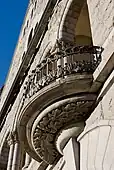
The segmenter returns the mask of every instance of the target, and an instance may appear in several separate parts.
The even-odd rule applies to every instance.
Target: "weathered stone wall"
[[[52,51],[54,50],[54,46],[56,42],[57,39],[61,38],[61,34],[63,30],[61,30],[61,26],[63,23],[65,15],[66,16],[65,12],[68,11],[69,5],[70,3],[71,5],[72,0],[69,2],[68,0],[64,0],[62,1],[61,1],[57,3],[56,4],[54,8],[51,16],[50,17],[49,22],[47,28],[47,30],[44,37],[39,50],[35,57],[33,65],[31,66],[31,70],[34,69],[35,66],[46,56],[47,52]],[[73,27],[69,28],[69,31],[73,29],[71,28]],[[71,10],[70,12],[72,13],[73,11]],[[66,29],[66,33],[67,35],[67,31]],[[73,33],[69,33],[70,35]],[[73,38],[69,39],[72,40],[72,39]],[[69,21],[70,23],[70,20]],[[72,24],[73,26],[73,23]]]
[[[98,104],[93,112],[89,118],[86,123],[87,123],[86,128],[88,128],[88,127],[93,125],[101,120],[113,120],[114,118],[114,92],[113,94],[114,90],[114,71],[113,71],[105,83],[99,95],[98,100],[100,100]]]
[[[87,170],[91,169],[95,170],[98,169],[102,169],[106,170],[108,169],[113,170],[114,168],[114,161],[113,163],[114,158],[113,154],[114,148],[113,144],[114,140],[113,136],[114,130],[114,71],[112,71],[112,72],[108,78],[105,82],[99,94],[98,98],[99,102],[98,104],[89,118],[86,122],[86,124],[84,132],[79,136],[80,148],[80,170],[84,170],[83,169]]]
[[[99,93],[100,101],[98,105],[96,107],[94,111],[90,117],[87,122],[87,127],[100,119],[112,119],[113,117],[113,115],[114,109],[112,105],[114,96],[113,95],[113,82],[114,84],[113,77],[113,73],[111,74],[114,68],[114,50],[113,46],[114,40],[114,27],[113,23],[114,11],[114,3],[112,0],[102,1],[97,0],[97,1],[87,0],[89,12],[92,33],[93,43],[96,45],[101,45],[104,49],[103,53],[102,54],[102,60],[100,64],[96,70],[93,75],[94,77],[94,81],[93,85],[95,85],[95,88],[100,90]],[[100,87],[104,84],[103,88],[101,90]]]
[[[96,45],[101,45],[101,46],[103,45],[105,41],[108,37],[114,26],[114,4],[113,0],[95,0],[97,1],[91,0],[87,0],[89,10],[91,25],[92,32],[93,38],[93,43]]]
[[[88,128],[86,132],[82,133],[78,140],[80,141],[80,170],[84,170],[82,169],[88,170],[92,169],[93,170],[99,169],[100,170],[102,169],[107,170],[109,169],[112,170],[114,169],[114,154],[113,156],[114,146],[113,144],[114,140],[113,136],[114,130],[114,121],[106,120],[102,120],[100,121],[89,128]]]

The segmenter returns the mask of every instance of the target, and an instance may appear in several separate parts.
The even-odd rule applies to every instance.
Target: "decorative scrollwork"
[[[50,164],[53,164],[57,157],[61,156],[59,152],[57,150],[55,144],[55,140],[57,135],[60,131],[62,129],[77,122],[85,121],[88,115],[88,113],[93,103],[93,101],[91,100],[85,100],[77,101],[74,99],[71,103],[69,102],[62,104],[56,108],[50,111],[44,116],[42,118],[35,126],[33,133],[33,143],[36,153],[44,160]]]
[[[71,44],[65,43],[61,41],[57,41],[57,42],[55,47],[47,57],[39,64],[37,66],[28,77],[28,79],[25,84],[24,89],[23,98],[23,102],[26,98],[30,98],[32,96],[42,88],[47,85],[59,78],[66,78],[67,75],[77,74],[78,73],[82,74],[83,73],[88,74],[92,74],[95,70],[96,68],[99,64],[101,60],[101,54],[103,49],[101,47],[95,46],[77,46],[73,44]]]

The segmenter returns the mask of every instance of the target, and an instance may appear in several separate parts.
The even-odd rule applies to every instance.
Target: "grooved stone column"
[[[17,132],[14,132],[10,134],[8,138],[9,146],[10,144],[10,149],[8,163],[7,170],[21,170],[22,166],[22,158],[23,152],[22,143],[19,142],[21,141],[19,141]]]
[[[14,146],[14,152],[12,166],[12,170],[19,170],[20,168],[20,156],[21,152],[20,154],[21,147],[20,149],[20,143],[18,142],[16,142]]]
[[[64,153],[64,158],[66,163],[65,164],[65,170],[79,170],[79,144],[76,140],[76,138],[71,138],[65,147],[63,151]]]
[[[112,120],[101,120],[97,123],[94,123],[92,126],[87,129],[78,137],[78,141],[80,142],[80,170],[113,170],[114,168],[114,121]]]
[[[8,139],[8,143],[10,147],[9,155],[8,160],[7,170],[11,170],[13,158],[14,146],[14,144],[12,140],[10,139]]]

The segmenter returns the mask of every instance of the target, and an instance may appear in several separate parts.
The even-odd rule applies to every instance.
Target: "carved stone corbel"
[[[80,134],[84,127],[84,122],[87,118],[90,113],[91,108],[95,99],[95,95],[84,95],[86,96],[74,97],[62,100],[51,105],[41,112],[35,121],[33,125],[31,138],[33,147],[36,153],[45,161],[50,164],[53,164],[60,156],[61,158],[62,150],[68,140],[73,136],[77,136]],[[71,134],[73,135],[69,135],[69,129]],[[60,136],[63,134],[62,139]],[[57,146],[60,144],[62,146]]]

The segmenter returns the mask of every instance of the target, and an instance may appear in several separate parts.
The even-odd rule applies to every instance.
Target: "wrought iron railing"
[[[92,74],[95,70],[101,61],[101,54],[103,50],[101,47],[95,46],[75,46],[71,45],[68,47],[67,47],[61,43],[62,44],[58,43],[56,47],[55,51],[50,54],[39,64],[37,66],[28,77],[28,79],[25,84],[24,89],[23,100],[32,96],[41,89],[45,86],[49,84],[59,78],[65,78],[70,75],[75,74]]]

